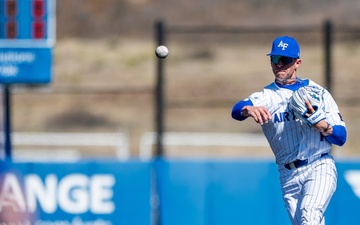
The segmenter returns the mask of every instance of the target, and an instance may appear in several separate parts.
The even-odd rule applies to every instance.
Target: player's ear
[[[301,64],[301,59],[296,59],[295,64],[296,68],[298,68]]]

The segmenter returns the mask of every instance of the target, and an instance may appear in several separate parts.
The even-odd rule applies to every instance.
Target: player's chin
[[[275,74],[275,80],[282,81],[282,80],[286,80],[288,78],[283,74]]]

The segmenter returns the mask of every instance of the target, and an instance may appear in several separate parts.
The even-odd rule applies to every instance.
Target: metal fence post
[[[332,67],[331,69],[332,63],[332,48],[332,24],[330,20],[326,20],[324,24],[324,29],[323,33],[324,35],[324,51],[325,63],[324,61],[325,69],[325,85],[327,88],[327,90],[333,94],[332,91]]]
[[[11,147],[12,149],[11,136],[11,95],[10,86],[8,85],[4,85],[3,96],[4,106],[4,140],[5,160],[11,161],[12,160]]]
[[[155,93],[155,109],[156,113],[155,117],[156,131],[156,149],[155,156],[159,157],[163,156],[163,143],[164,121],[164,74],[163,70],[164,66],[164,60],[159,58],[157,60],[157,75]],[[160,20],[161,21],[157,21],[155,25],[156,39],[157,46],[164,45],[165,41],[165,26],[164,22]]]
[[[160,187],[161,187],[160,171],[161,159],[164,153],[163,150],[163,142],[164,122],[165,118],[164,117],[164,71],[164,60],[157,57],[157,75],[155,93],[155,109],[156,139],[156,151],[155,153],[156,159],[154,162],[154,170],[155,174],[154,181],[154,192],[153,196],[154,200],[154,204],[153,225],[161,225],[161,191]],[[165,45],[165,26],[164,21],[160,20],[155,23],[156,40],[157,46],[161,45]]]

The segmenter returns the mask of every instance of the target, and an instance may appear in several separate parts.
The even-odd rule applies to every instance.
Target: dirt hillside
[[[59,39],[66,37],[94,38],[115,36],[118,37],[128,37],[126,36],[153,38],[153,23],[160,18],[170,24],[183,25],[197,25],[201,24],[212,25],[228,25],[253,26],[260,25],[264,26],[285,25],[305,25],[318,24],[327,19],[331,19],[334,23],[343,24],[358,24],[360,17],[358,10],[360,7],[360,2],[356,0],[319,0],[315,1],[309,0],[295,0],[291,1],[271,0],[264,1],[258,0],[247,0],[243,1],[231,0],[199,0],[195,1],[189,0],[97,0],[57,0],[57,35]]]

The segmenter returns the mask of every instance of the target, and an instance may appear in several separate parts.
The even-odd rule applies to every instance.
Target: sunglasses
[[[271,56],[270,59],[271,63],[275,64],[276,66],[279,62],[280,60],[284,66],[285,65],[292,63],[294,60],[294,58],[283,56]]]

